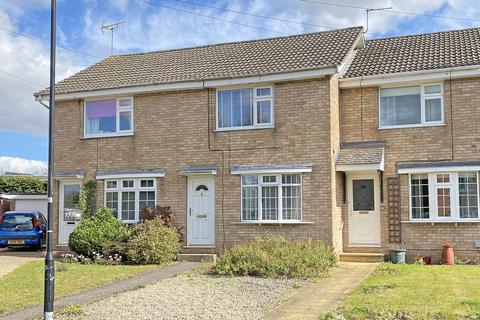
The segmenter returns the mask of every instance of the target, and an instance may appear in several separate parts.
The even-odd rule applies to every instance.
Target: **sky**
[[[415,13],[421,15],[403,14],[386,11],[378,11],[370,13],[369,28],[365,38],[369,39],[480,26],[480,15],[479,0],[215,0],[57,0],[57,80],[62,79],[110,55],[110,33],[100,31],[100,25],[114,22],[125,21],[114,33],[114,53],[119,54],[178,48],[216,43],[272,37],[356,26],[365,26],[365,11],[360,8],[344,7],[350,5],[368,8],[392,7],[393,11]],[[0,170],[34,173],[47,161],[48,111],[34,100],[33,93],[49,85],[49,62],[50,0],[0,0],[0,138]],[[454,19],[427,17],[421,14],[462,18]]]

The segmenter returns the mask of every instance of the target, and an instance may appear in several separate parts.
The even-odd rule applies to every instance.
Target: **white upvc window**
[[[86,138],[93,137],[104,137],[122,135],[128,135],[133,133],[133,98],[129,97],[125,98],[96,100],[85,100],[84,117],[84,135]]]
[[[274,125],[274,95],[272,86],[265,87],[245,88],[221,90],[217,90],[217,110],[216,114],[217,122],[217,131],[237,130],[261,128],[272,128]]]
[[[458,221],[479,220],[479,181],[478,172],[473,171],[471,172],[451,172],[431,173],[411,174],[409,177],[410,201],[410,219],[415,220],[438,221]]]
[[[436,125],[444,124],[443,84],[435,83],[437,84],[430,84],[391,88],[379,88],[379,128],[391,128],[414,127]]]
[[[155,208],[156,204],[156,178],[134,178],[130,179],[106,180],[105,182],[104,197],[104,203],[105,207],[112,211],[117,218],[119,220],[125,223],[135,223],[139,221],[142,212],[146,207]]]
[[[302,174],[266,174],[262,175],[241,175],[241,221],[272,222],[292,221],[297,222],[302,220]]]

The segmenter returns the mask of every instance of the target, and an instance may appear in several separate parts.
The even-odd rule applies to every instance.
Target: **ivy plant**
[[[93,216],[96,210],[96,181],[91,180],[81,185],[79,200],[79,206],[82,212],[82,218],[85,219]]]

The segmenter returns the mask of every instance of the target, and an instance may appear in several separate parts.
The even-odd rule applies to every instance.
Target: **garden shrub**
[[[285,277],[291,278],[296,277],[305,278],[326,276],[330,269],[337,265],[337,257],[333,249],[328,247],[321,241],[315,240],[311,240],[300,242],[293,242],[287,241],[283,236],[267,236],[251,242],[239,244],[228,250],[219,258],[216,267],[216,271],[219,275],[238,276]]]
[[[164,222],[160,217],[157,217],[152,220],[148,220],[138,225],[128,243],[128,250],[127,252],[128,260],[134,263],[141,264],[159,264],[168,262],[174,260],[180,248],[180,236],[176,229],[166,226]]]
[[[69,245],[70,249],[78,254],[93,258],[96,253],[102,253],[103,247],[107,242],[116,240],[125,232],[123,224],[117,220],[109,210],[104,207],[102,207],[91,217],[84,219],[80,223],[70,235],[69,240]]]
[[[41,180],[36,177],[32,176],[0,176],[0,191],[4,193],[19,193],[32,194],[45,193],[46,189],[44,184]]]

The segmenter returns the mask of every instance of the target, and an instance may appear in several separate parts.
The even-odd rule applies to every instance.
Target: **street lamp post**
[[[49,320],[53,319],[54,291],[54,259],[52,251],[53,219],[53,173],[54,151],[54,121],[55,99],[55,72],[56,50],[56,0],[51,0],[51,28],[50,51],[50,79],[49,102],[49,133],[48,156],[48,181],[47,188],[48,206],[47,213],[48,217],[47,222],[47,250],[45,258],[44,298],[44,319]]]

